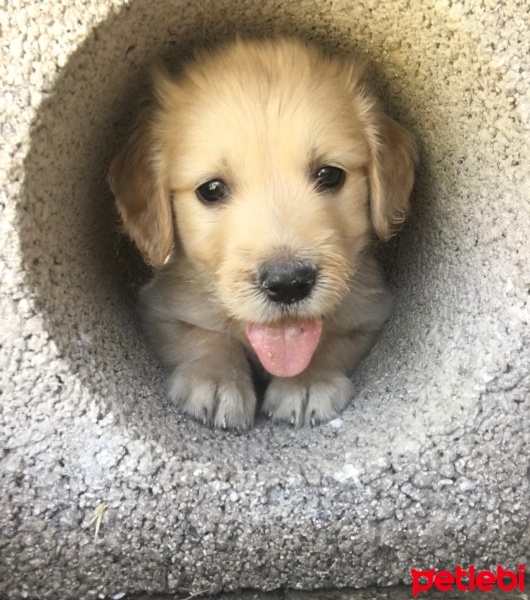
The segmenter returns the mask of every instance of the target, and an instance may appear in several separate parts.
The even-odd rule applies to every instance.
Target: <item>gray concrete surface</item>
[[[216,600],[411,600],[412,596],[410,586],[395,586],[389,588],[343,589],[339,590],[299,591],[286,590],[266,593],[250,591],[237,593],[215,595]],[[430,591],[417,597],[421,599],[438,600],[460,600],[464,597],[468,600],[514,600],[525,600],[525,593],[517,592],[503,592],[496,589],[489,592],[450,592]],[[123,598],[123,600],[190,600],[191,593],[185,592],[177,596],[157,595],[148,596],[142,595]],[[203,600],[211,600],[211,597],[200,595],[191,596]]]
[[[457,561],[484,566],[501,563],[508,568],[527,561],[530,544],[529,241],[530,15],[526,1],[372,0],[220,0],[215,2],[123,0],[19,0],[7,3],[0,14],[1,145],[0,150],[0,339],[0,595],[15,599],[111,598],[136,592],[167,593],[183,588],[206,591],[387,585],[405,582],[410,565],[452,567]],[[373,78],[390,113],[414,131],[422,146],[412,219],[391,248],[387,271],[397,291],[397,311],[375,348],[355,376],[356,398],[338,423],[296,432],[262,422],[244,435],[207,430],[178,416],[164,401],[162,374],[137,328],[134,310],[134,273],[129,281],[122,252],[117,259],[112,200],[105,183],[106,168],[137,106],[146,65],[160,55],[177,62],[195,46],[222,40],[237,33],[293,32],[339,52],[362,52],[374,60]],[[107,506],[95,545],[93,511],[104,502]]]

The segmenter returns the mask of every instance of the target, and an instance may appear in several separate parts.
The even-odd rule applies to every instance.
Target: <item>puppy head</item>
[[[176,80],[158,72],[154,82],[156,101],[111,167],[110,181],[125,228],[151,265],[161,265],[175,242],[174,259],[182,255],[209,281],[214,294],[228,316],[244,324],[317,323],[334,310],[348,291],[360,253],[368,242],[370,228],[385,241],[406,216],[415,160],[415,148],[411,136],[383,113],[363,84],[363,66],[323,57],[315,49],[293,41],[237,42],[215,54],[198,56]]]

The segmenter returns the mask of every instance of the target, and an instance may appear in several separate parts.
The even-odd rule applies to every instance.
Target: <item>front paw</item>
[[[208,363],[200,362],[199,364],[183,365],[175,368],[169,379],[169,398],[184,412],[206,425],[226,429],[247,429],[253,425],[255,416],[256,398],[249,370],[241,369],[232,369],[230,375],[210,372]]]
[[[273,378],[266,392],[262,411],[275,422],[287,422],[296,427],[307,426],[313,426],[333,419],[346,407],[353,395],[353,385],[349,378],[339,372],[327,374],[321,378],[304,375],[292,378]]]

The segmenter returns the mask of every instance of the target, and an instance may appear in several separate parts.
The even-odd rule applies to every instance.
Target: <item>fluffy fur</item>
[[[294,377],[271,377],[261,409],[274,420],[309,426],[335,417],[352,398],[351,373],[390,314],[391,301],[370,248],[372,233],[387,241],[406,216],[416,160],[415,144],[410,134],[386,115],[363,81],[364,62],[326,57],[313,47],[291,39],[259,42],[236,42],[215,52],[199,54],[174,77],[158,69],[153,76],[154,101],[145,109],[127,144],[112,163],[109,180],[125,230],[154,269],[154,277],[140,295],[145,329],[163,363],[169,368],[169,396],[183,411],[215,427],[248,428],[254,423],[257,399],[251,377],[252,365],[259,365],[245,330],[249,323],[275,323],[284,320],[323,319],[321,339],[308,367]],[[312,292],[299,302],[273,303],[257,284],[259,269],[280,256],[310,262],[319,272]],[[223,180],[230,195],[219,203],[202,203],[195,190],[211,180]],[[315,182],[315,173],[323,166],[340,167],[346,176],[338,188],[321,191]]]

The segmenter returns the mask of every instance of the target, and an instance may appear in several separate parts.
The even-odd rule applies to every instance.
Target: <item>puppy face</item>
[[[235,61],[228,61],[225,69],[210,69],[203,73],[203,88],[194,81],[185,92],[194,98],[195,107],[191,114],[176,113],[163,131],[180,132],[174,143],[166,140],[168,147],[166,170],[173,200],[179,239],[186,257],[213,278],[216,294],[232,318],[246,322],[267,322],[286,317],[313,318],[331,312],[346,292],[359,253],[366,241],[369,227],[367,199],[368,191],[365,170],[369,160],[369,151],[359,122],[353,116],[344,90],[333,80],[319,86],[308,73],[301,79],[291,72],[275,73],[276,64],[259,64],[260,56],[255,57],[260,68],[244,69]],[[299,287],[286,292],[286,302],[275,302],[273,280],[282,277],[300,278]]]
[[[142,119],[124,151],[113,162],[110,178],[125,228],[152,265],[161,264],[172,249],[174,261],[187,260],[230,319],[245,325],[300,321],[316,323],[333,312],[350,289],[351,280],[372,228],[380,238],[387,239],[406,214],[415,157],[414,143],[408,134],[380,111],[376,101],[363,87],[363,65],[325,58],[314,49],[295,41],[237,43],[215,54],[199,56],[176,80],[159,71],[154,78],[155,102]]]

